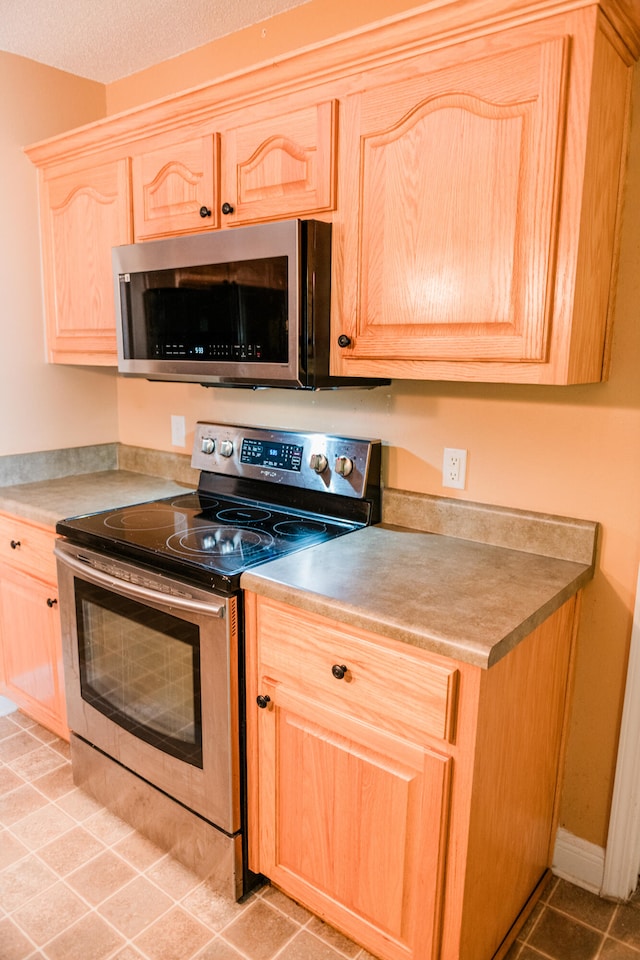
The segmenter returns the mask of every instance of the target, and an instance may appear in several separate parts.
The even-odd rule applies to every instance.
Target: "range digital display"
[[[272,441],[268,442],[244,438],[242,444],[240,459],[241,463],[281,469],[295,472],[299,472],[301,468],[303,449],[302,445]]]

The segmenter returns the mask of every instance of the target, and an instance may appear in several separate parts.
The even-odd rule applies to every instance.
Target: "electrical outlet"
[[[445,448],[443,457],[442,480],[442,486],[447,487],[461,489],[465,489],[466,475],[467,449],[463,449]]]
[[[182,447],[186,447],[186,433],[185,416],[171,415],[171,442],[173,446]]]

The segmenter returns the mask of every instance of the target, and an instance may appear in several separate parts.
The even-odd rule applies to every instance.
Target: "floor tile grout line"
[[[352,955],[351,957],[339,948],[332,944],[320,934],[310,929],[310,925],[317,919],[320,919],[305,907],[302,907],[310,914],[307,918],[304,923],[296,920],[286,910],[282,909],[275,904],[268,902],[268,906],[277,911],[285,918],[299,925],[299,933],[305,930],[317,940],[331,948],[347,960],[355,960],[357,954]],[[270,889],[276,890],[279,889],[266,883],[261,889],[261,897],[264,901],[264,891]],[[357,944],[359,953],[366,949]],[[345,934],[340,934],[347,939]],[[293,903],[298,903],[294,899]],[[279,956],[276,953],[275,957]]]
[[[601,941],[594,956],[593,960],[598,960],[609,941],[623,946],[631,950],[640,957],[640,950],[615,936],[611,932],[616,916],[622,904],[616,903],[613,911],[605,929],[599,928],[585,920],[583,916],[561,909],[548,900],[542,904],[542,908],[538,917],[523,941],[519,941],[521,945],[521,951],[524,946],[529,946],[545,957],[550,957],[550,960],[557,960],[546,953],[532,943],[530,938],[537,927],[546,911],[550,910],[576,923],[597,934],[601,937]]]
[[[94,915],[114,931],[124,942],[119,944],[115,949],[105,956],[104,960],[108,960],[116,955],[128,945],[135,949],[147,960],[152,960],[146,952],[135,943],[135,938],[129,937],[105,916],[101,914],[99,908],[105,904],[114,894],[110,894],[97,904],[92,904],[78,891],[67,884],[61,880],[70,892],[80,897],[86,905],[88,909],[83,915],[67,925],[53,937],[35,949],[45,951],[57,939],[89,916]],[[177,900],[165,891],[161,891],[171,898],[172,903],[160,914],[138,931],[135,936],[138,937],[179,905]],[[208,943],[215,937],[215,933],[204,921],[198,921],[212,933]],[[14,918],[12,922],[27,936],[26,932]],[[125,884],[124,887],[118,887],[117,893],[129,884]],[[138,878],[134,877],[128,882],[131,883]],[[36,898],[31,898],[29,902]]]
[[[180,908],[210,932],[209,945],[213,939],[220,939],[237,950],[238,948],[221,936],[223,930],[228,929],[239,917],[234,917],[217,930],[196,914],[192,912],[184,902],[189,895],[206,881],[200,881],[178,899],[173,896],[150,877],[146,875],[146,871],[150,869],[161,860],[169,855],[164,854],[146,868],[142,870],[131,863],[117,851],[113,850],[114,854],[120,858],[125,864],[133,869],[136,874],[123,887],[119,887],[118,891],[124,889],[140,877],[144,877],[147,881],[151,883],[161,892],[170,898],[172,902],[164,911],[143,927],[136,935],[136,938],[177,907],[182,907]],[[60,874],[38,856],[38,849],[31,851],[27,851],[27,855],[21,859],[26,859],[30,856],[34,856],[54,873],[58,879],[34,896],[28,899],[22,906],[32,901],[37,896],[43,894],[59,881],[72,893],[78,896],[88,908],[85,914],[43,944],[39,949],[44,949],[67,930],[73,927],[88,915],[93,914],[97,916],[111,928],[121,938],[141,953],[145,953],[139,946],[112,922],[100,912],[100,908],[115,894],[110,894],[97,904],[93,904],[89,901],[75,888],[65,881],[77,871],[71,871],[65,875]],[[303,926],[285,911],[270,902],[267,906],[297,926],[298,928],[287,942],[288,943],[298,935],[311,920],[311,917],[306,920]],[[110,846],[105,845],[104,849],[76,869],[79,870],[101,856],[105,851],[113,849],[113,844],[120,842],[121,838],[113,840]],[[12,921],[29,939],[33,943],[32,939],[13,916]],[[118,953],[123,948],[121,943],[114,953]],[[20,907],[12,911],[13,915]],[[244,951],[241,952],[251,960]],[[207,945],[203,945],[199,953]]]
[[[523,946],[529,942],[529,938],[538,925],[543,914],[547,906],[547,902],[540,904],[541,909],[538,912],[538,916],[531,923],[530,930],[529,928],[523,940],[519,941],[517,936],[516,938],[516,942],[520,942],[522,946]],[[525,923],[525,926],[531,917],[531,914]]]
[[[32,937],[27,933],[7,914],[5,918],[9,920],[13,925],[29,942],[32,946],[32,950],[25,957],[29,957],[33,955],[34,951],[37,951],[36,956],[41,956],[40,952],[42,948],[36,945]]]
[[[32,850],[28,850],[26,855],[13,862],[18,863],[31,857],[35,857],[42,864],[55,875],[56,879],[51,883],[37,893],[27,899],[17,907],[6,914],[11,918],[13,923],[26,935],[29,936],[24,929],[15,918],[15,913],[23,907],[30,903],[39,896],[45,893],[58,883],[62,883],[70,892],[80,898],[87,908],[84,916],[94,913],[110,926],[122,937],[127,939],[124,933],[121,931],[99,912],[99,907],[103,905],[112,896],[131,883],[139,877],[143,876],[161,892],[170,898],[172,902],[166,910],[143,928],[146,929],[163,916],[178,905],[180,901],[178,900],[167,891],[154,882],[152,877],[145,877],[145,872],[129,862],[118,851],[112,850],[112,846],[104,844],[103,841],[98,841],[103,843],[104,849],[98,852],[95,856],[90,858],[75,870],[71,871],[67,874],[62,874],[54,868],[39,856],[39,848]],[[122,887],[105,897],[97,904],[92,903],[76,888],[67,882],[72,875],[92,862],[97,859],[109,850],[123,862],[133,870],[135,875]],[[62,935],[64,931],[60,931],[56,936],[46,943],[48,944],[58,936]],[[66,929],[75,925],[82,917],[72,923]],[[163,859],[168,855],[164,854],[159,860]],[[188,896],[188,892],[183,895],[183,897]],[[203,923],[203,925],[210,929],[208,925]],[[193,889],[200,885],[195,884]],[[151,866],[160,861],[155,861]],[[65,836],[62,833],[60,837]],[[117,839],[114,843],[119,842]]]
[[[281,957],[283,952],[298,935],[304,931],[306,931],[309,935],[313,937],[338,953],[338,951],[331,944],[327,944],[327,941],[314,934],[313,931],[307,929],[306,923],[305,926],[301,926],[299,930],[294,933],[286,942],[282,944],[274,954],[271,960],[277,960]],[[340,953],[341,957],[345,954]]]
[[[21,844],[25,852],[8,866],[35,858],[56,877],[40,894],[59,882],[80,899],[87,908],[84,914],[57,934],[59,936],[87,916],[95,915],[116,934],[120,943],[104,960],[114,960],[125,944],[136,950],[147,960],[154,960],[136,944],[135,940],[174,909],[180,908],[209,933],[207,942],[183,960],[196,960],[213,941],[226,944],[247,960],[253,960],[252,955],[226,938],[232,925],[249,909],[259,901],[293,925],[293,932],[270,956],[270,960],[276,960],[283,956],[292,942],[305,931],[335,956],[344,960],[366,960],[366,950],[354,943],[355,952],[345,953],[328,938],[310,928],[315,918],[311,913],[303,922],[296,918],[281,905],[270,901],[266,894],[269,889],[278,890],[267,885],[256,891],[251,900],[234,916],[218,927],[209,922],[198,910],[187,905],[188,897],[207,881],[199,880],[177,897],[153,878],[149,871],[169,855],[165,852],[151,863],[141,866],[115,847],[137,831],[130,827],[124,836],[114,835],[106,839],[107,834],[88,829],[91,820],[103,811],[120,820],[104,807],[86,815],[75,814],[65,808],[64,801],[80,788],[74,785],[62,793],[57,792],[61,780],[54,784],[53,796],[45,792],[44,785],[38,786],[38,780],[63,769],[70,761],[62,752],[55,750],[53,740],[41,740],[34,729],[34,723],[30,726],[15,724],[15,729],[0,739],[27,731],[36,742],[33,749],[45,746],[61,759],[49,770],[35,778],[27,779],[12,766],[34,750],[8,761],[0,761],[0,771],[7,769],[21,782],[2,795],[1,799],[24,786],[32,786],[44,799],[45,805],[54,806],[69,817],[72,822],[68,829],[30,850],[13,830],[27,818],[23,817],[11,824],[3,824],[3,830]],[[106,901],[123,889],[143,877],[171,901],[161,913],[145,925],[131,938],[100,912]],[[550,911],[598,935],[600,939],[593,960],[601,957],[608,943],[614,942],[626,947],[640,958],[640,952],[611,934],[620,909],[621,904],[615,904],[604,930],[595,926],[581,915],[551,902],[561,880],[554,878],[540,901],[540,910],[523,940],[517,940],[518,951],[516,955],[520,956],[527,946],[535,950],[538,955],[546,960],[558,960],[555,956],[546,953],[534,945],[531,940],[543,917]],[[79,890],[72,887],[66,880],[101,856],[109,851],[130,869],[131,875],[127,881],[105,897],[97,904],[90,903]],[[51,843],[62,839],[76,829],[86,830],[101,845],[101,849],[91,857],[65,874],[50,866],[41,856],[42,850]],[[33,944],[32,937],[14,920],[18,907],[4,915],[21,930],[28,944]],[[34,958],[39,948],[35,944],[28,957]],[[37,816],[37,809],[26,816]],[[45,946],[57,938],[53,937]]]
[[[545,909],[551,910],[560,915],[602,936],[609,936],[608,931],[610,924],[610,922],[605,930],[595,926],[584,919],[578,916],[574,913],[570,913],[565,909],[561,909],[552,904],[546,904]]]

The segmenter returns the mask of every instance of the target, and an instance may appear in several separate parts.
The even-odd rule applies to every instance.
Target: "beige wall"
[[[0,206],[4,213],[0,237],[0,327],[2,335],[0,350],[0,455],[117,440],[116,379],[114,372],[51,366],[45,363],[36,170],[23,153],[24,146],[105,115],[106,106],[105,88],[101,84],[90,82],[8,53],[0,52]]]
[[[311,394],[276,391],[234,391],[120,379],[118,386],[119,435],[122,442],[171,449],[170,414],[186,416],[190,444],[195,419],[221,419],[233,422],[309,428],[381,437],[385,445],[384,474],[388,485],[446,496],[439,476],[444,445],[469,449],[467,489],[460,494],[463,498],[598,520],[603,528],[597,575],[585,592],[577,660],[576,688],[560,823],[575,835],[599,845],[605,845],[640,545],[640,274],[636,265],[640,246],[640,219],[634,214],[640,204],[640,110],[635,110],[611,376],[608,384],[562,388],[395,382],[389,388]],[[293,11],[108,87],[109,113],[209,80],[219,75],[357,26],[358,21],[392,14],[414,4],[379,0],[353,5],[341,0],[315,0]],[[634,98],[640,106],[640,72]]]
[[[288,52],[355,29],[365,24],[391,16],[419,6],[414,0],[310,0],[300,6],[241,31],[154,66],[135,75],[113,83],[107,87],[107,107],[109,115],[207,82],[213,78],[232,73],[265,61],[269,61]]]

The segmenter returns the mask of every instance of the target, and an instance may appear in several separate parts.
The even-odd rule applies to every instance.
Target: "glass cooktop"
[[[261,502],[193,492],[178,496],[61,521],[57,526],[57,532],[80,544],[127,559],[132,559],[226,591],[237,589],[241,573],[246,569],[357,529],[361,524],[274,506]]]

